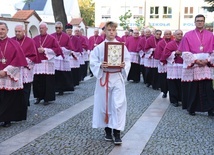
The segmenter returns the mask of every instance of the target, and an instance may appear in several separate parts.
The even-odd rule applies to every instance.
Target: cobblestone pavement
[[[107,154],[114,148],[114,144],[110,142],[105,142],[103,138],[104,134],[102,129],[92,129],[91,125],[92,119],[92,111],[93,107],[91,107],[86,110],[67,121],[68,122],[63,123],[49,132],[22,148],[13,153],[18,155],[22,154],[25,155],[30,154],[28,155],[57,154],[55,155],[64,154],[78,154]],[[90,96],[93,95],[94,87],[95,83],[95,79],[91,79],[82,83],[72,94],[68,94],[62,97],[57,97],[57,100],[52,104],[47,106],[39,105],[32,105],[29,110],[30,110],[28,120],[22,122],[18,122],[14,124],[8,129],[0,128],[1,134],[5,140],[6,139],[28,128],[33,125],[38,123],[45,119],[52,116],[62,110],[65,109]],[[122,134],[122,136],[127,132],[147,108],[155,99],[160,93],[151,89],[147,89],[142,83],[134,84],[136,83],[130,83],[126,85],[127,93],[127,98],[128,104],[127,119],[126,130]]]
[[[214,117],[208,117],[208,113],[196,113],[196,116],[190,116],[185,109],[183,111],[181,107],[177,107],[169,106],[166,112],[146,146],[141,154],[142,155],[214,155]]]
[[[6,128],[0,127],[0,143],[5,140],[15,135],[16,134],[21,132],[34,125],[39,123],[44,120],[68,108],[89,97],[93,95],[93,92],[95,84],[95,79],[89,79],[91,80],[83,81],[79,86],[75,87],[75,92],[69,92],[62,96],[57,96],[56,94],[56,100],[49,105],[45,106],[44,106],[42,101],[40,104],[36,105],[32,104],[36,101],[31,99],[31,104],[29,108],[28,109],[27,120],[25,121],[17,122],[13,122],[12,126],[10,128]]]
[[[181,155],[185,154],[192,155],[199,155],[204,154],[209,155],[213,155],[214,151],[213,147],[214,143],[214,118],[209,117],[204,113],[199,113],[195,116],[191,116],[187,114],[186,110],[182,110],[180,106],[176,108],[170,105],[147,144],[142,150],[142,155]],[[104,133],[102,129],[92,129],[92,112],[93,106],[92,106],[85,110],[40,137],[13,153],[13,155],[107,155],[116,146],[111,142],[104,141]],[[65,94],[64,96],[57,96],[56,101],[47,106],[41,105],[43,104],[35,105],[31,104],[28,115],[28,119],[25,121],[15,123],[14,122],[10,128],[4,128],[0,127],[0,143],[11,137],[56,114],[64,110],[93,95],[95,83],[95,79],[94,78],[83,82],[76,88],[74,92]],[[126,86],[128,106],[127,111],[127,121],[125,130],[121,133],[123,137],[143,113],[147,109],[160,93],[160,92],[147,87],[141,83],[133,83],[129,82]]]

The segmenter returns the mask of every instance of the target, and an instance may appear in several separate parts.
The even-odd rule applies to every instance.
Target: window
[[[135,6],[133,8],[133,13],[136,15],[143,15],[143,7]]]
[[[121,6],[121,12],[128,12],[126,11],[130,10],[130,6]]]
[[[133,17],[134,19],[139,18],[143,16],[143,7],[135,6],[133,8]]]
[[[112,17],[109,15],[102,15],[102,19],[105,18],[106,19],[110,19]]]
[[[139,18],[143,18],[143,15],[133,15],[133,17],[134,19]]]
[[[184,18],[193,18],[193,7],[184,7]]]
[[[159,7],[150,7],[150,18],[159,18]]]
[[[164,6],[163,9],[163,16],[161,17],[166,18],[172,18],[172,8],[170,7]]]
[[[110,6],[102,6],[101,9],[102,14],[102,18],[107,18],[105,19],[111,18],[111,14],[110,16],[111,12],[111,10]]]

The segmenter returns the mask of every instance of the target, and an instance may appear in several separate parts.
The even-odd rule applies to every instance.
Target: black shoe
[[[112,129],[108,127],[106,127],[105,130],[105,135],[106,133],[105,140],[108,141],[112,141],[113,140],[112,135]]]
[[[121,145],[122,143],[122,141],[120,137],[119,138],[115,138],[114,140],[114,144],[117,145]]]
[[[194,116],[196,115],[195,112],[189,112],[189,115]]]
[[[175,107],[178,107],[180,105],[176,102],[171,104]]]
[[[47,101],[46,101],[42,104],[44,105],[46,105],[44,106],[51,104]]]
[[[122,143],[122,141],[120,137],[120,130],[115,130],[114,128],[113,132],[114,136],[114,144],[117,145],[121,145]]]
[[[150,87],[150,84],[146,83],[148,84],[145,86]]]
[[[167,94],[163,94],[162,97],[162,98],[166,98],[167,96]]]
[[[112,141],[113,140],[112,135],[106,135],[105,138],[106,141]]]
[[[211,110],[212,111],[208,111],[208,116],[214,116],[214,112]]]
[[[139,83],[141,81],[132,81],[135,83]]]
[[[5,122],[4,122],[2,126],[5,127],[10,127],[11,126],[11,122],[9,121]]]
[[[91,74],[90,77],[93,77],[95,75]]]
[[[33,104],[39,104],[41,100],[40,99],[36,99],[36,102]]]
[[[61,92],[61,91],[57,94],[60,96],[64,95],[64,92]]]

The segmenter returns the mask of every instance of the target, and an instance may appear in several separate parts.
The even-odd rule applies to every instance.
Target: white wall
[[[8,33],[8,37],[14,37],[15,35],[15,30],[14,30],[16,25],[20,24],[24,25],[24,22],[8,21],[5,21],[0,19],[0,22],[5,22],[7,25],[9,30]]]
[[[120,15],[124,15],[124,14],[129,8],[134,16],[135,12],[137,12],[132,9],[136,6],[140,6],[143,7],[143,17],[145,13],[145,24],[146,26],[150,24],[156,28],[157,29],[165,30],[168,29],[173,30],[173,31],[180,28],[184,31],[188,31],[194,28],[195,27],[194,22],[194,18],[184,18],[184,7],[190,7],[190,6],[194,8],[193,17],[198,14],[204,14],[206,18],[206,22],[211,22],[214,20],[214,16],[213,13],[205,12],[204,9],[199,9],[203,6],[207,6],[207,4],[203,1],[205,0],[122,0],[124,1],[118,0],[95,0],[95,26],[99,26],[101,22],[105,22],[106,20],[107,19],[102,19],[102,15],[104,14],[102,11],[102,6],[109,6],[111,7],[110,14],[111,18],[107,20],[111,20],[119,23],[119,17]],[[150,7],[153,6],[159,6],[159,18],[157,19],[151,19],[150,16]],[[162,18],[163,12],[163,6],[171,7],[172,9],[172,18]],[[125,5],[130,7],[127,9],[121,10],[121,6],[125,6]],[[129,23],[135,23],[135,19],[131,19]]]
[[[99,34],[101,34],[102,30],[103,29],[99,29],[98,27],[88,27],[87,31],[87,35],[88,39],[89,37],[94,35],[94,29],[96,28],[97,29],[98,28],[99,30]],[[125,32],[126,31],[117,29],[117,32],[118,36],[122,37],[125,33]]]

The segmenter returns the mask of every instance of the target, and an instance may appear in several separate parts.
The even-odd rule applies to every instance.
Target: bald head
[[[134,29],[133,32],[133,37],[139,37],[139,30],[138,29]]]
[[[77,26],[74,30],[75,37],[76,36],[80,36],[81,34],[80,30]]]
[[[164,33],[164,38],[169,39],[170,39],[172,34],[171,30],[165,30]]]
[[[149,28],[145,28],[147,29],[144,29],[144,34],[146,38],[150,37],[152,32],[151,31]]]
[[[24,37],[25,33],[25,29],[23,25],[16,25],[15,28],[15,35],[17,39],[22,39]]]
[[[42,21],[39,25],[40,34],[43,35],[45,35],[47,33],[48,27],[47,23],[43,22]]]
[[[175,40],[177,41],[181,41],[181,40],[183,36],[183,31],[181,30],[176,30],[174,33]]]
[[[96,28],[94,30],[94,35],[97,36],[98,36],[99,32],[99,30],[100,29]]]

